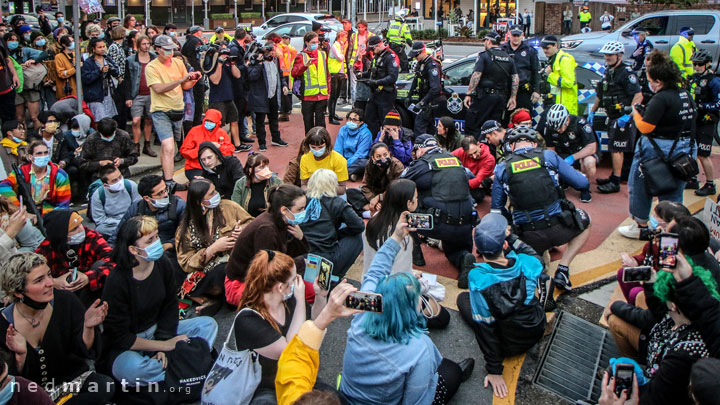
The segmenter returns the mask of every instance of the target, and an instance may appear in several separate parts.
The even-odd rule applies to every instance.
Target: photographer
[[[234,80],[240,79],[241,73],[235,62],[237,57],[231,55],[231,50],[227,48],[223,42],[217,54],[217,60],[214,71],[209,74],[209,102],[208,109],[215,109],[221,113],[222,121],[219,125],[223,126],[229,122],[232,141],[237,146],[236,151],[246,151],[250,149],[250,145],[245,145],[240,143],[239,132],[239,114],[234,102],[234,98],[233,86]]]
[[[250,111],[255,113],[256,133],[260,151],[267,151],[266,140],[265,119],[268,119],[273,145],[286,147],[287,143],[281,139],[278,127],[278,117],[281,98],[283,94],[288,94],[289,91],[274,51],[274,45],[273,41],[267,41],[263,47],[251,47],[246,55],[248,93],[248,107]]]

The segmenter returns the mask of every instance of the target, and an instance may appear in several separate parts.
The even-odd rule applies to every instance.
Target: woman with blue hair
[[[390,275],[395,257],[401,249],[402,244],[409,231],[404,212],[400,217],[390,238],[385,241],[378,251],[363,281],[361,291],[382,294],[383,312],[379,313],[368,312],[355,315],[348,333],[343,365],[343,371],[339,389],[349,404],[445,404],[452,398],[461,383],[469,378],[474,368],[474,359],[470,358],[464,360],[459,364],[442,357],[435,345],[426,333],[425,320],[420,311],[420,282],[409,273],[401,272]]]

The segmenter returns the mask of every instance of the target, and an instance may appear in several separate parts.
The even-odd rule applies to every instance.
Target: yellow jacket
[[[691,57],[696,48],[693,42],[682,36],[680,36],[678,42],[675,43],[671,49],[670,54],[671,59],[677,64],[684,78],[686,78],[694,74],[694,70]]]
[[[230,42],[233,40],[233,37],[226,33],[224,33],[224,41],[229,43]],[[209,40],[210,43],[215,43],[218,39],[217,34],[213,34]]]
[[[312,390],[316,382],[319,365],[319,350],[326,331],[318,329],[312,321],[306,321],[283,351],[278,362],[275,384],[278,405],[290,405],[303,394]]]
[[[575,61],[574,57],[562,50],[559,50],[555,57],[552,67],[552,71],[548,76],[547,80],[551,86],[551,94],[556,95],[556,103],[564,105],[568,110],[570,114],[577,115],[577,96],[578,88],[576,80],[575,71],[577,65]]]

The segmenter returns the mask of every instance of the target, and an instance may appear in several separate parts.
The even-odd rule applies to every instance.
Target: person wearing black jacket
[[[212,142],[205,141],[199,145],[198,157],[202,168],[202,172],[201,176],[209,180],[214,184],[216,189],[223,199],[230,199],[236,182],[244,176],[243,165],[237,157],[233,156],[223,156],[219,148]]]
[[[516,108],[524,108],[533,111],[534,106],[540,99],[540,65],[536,49],[526,43],[521,25],[513,25],[510,30],[510,36],[508,41],[502,44],[500,48],[510,55],[514,60],[519,78],[519,86],[517,96]]]
[[[239,124],[240,134],[240,141],[243,143],[253,143],[254,141],[247,136],[248,132],[247,119],[248,108],[246,90],[247,85],[246,81],[247,69],[245,61],[246,48],[251,39],[244,28],[238,28],[235,33],[235,36],[228,46],[233,57],[237,57],[235,61],[239,70],[241,71],[241,77],[233,80],[234,101],[240,118]]]
[[[200,51],[198,48],[205,46],[203,39],[203,31],[201,27],[197,26],[192,26],[186,30],[186,39],[181,49],[182,56],[185,56],[188,62],[196,72],[202,72],[200,59],[198,55]],[[207,89],[204,84],[204,80],[200,80],[193,88],[193,97],[197,105],[203,105],[205,93]],[[202,124],[203,108],[195,108],[193,119],[193,126],[197,126]]]

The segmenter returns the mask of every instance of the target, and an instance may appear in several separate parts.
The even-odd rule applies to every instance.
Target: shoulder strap
[[[105,206],[106,198],[104,190],[104,188],[101,184],[97,189],[98,195],[100,199],[101,203],[103,207]]]
[[[245,307],[240,310],[236,315],[233,322],[227,337],[225,341],[224,346],[228,346],[232,340],[232,337],[234,337],[235,326],[238,316],[244,311],[250,311],[255,313],[259,316],[264,319],[261,314],[251,308]],[[231,349],[237,351],[237,346],[234,342],[233,344],[233,348],[232,346]]]
[[[174,221],[177,217],[177,201],[178,203],[177,197],[171,195],[170,200],[170,204],[168,214],[169,214],[169,218]]]
[[[670,150],[667,157],[665,155],[652,136],[645,135],[661,159],[667,163],[673,152],[679,140],[678,136],[674,141]]]

